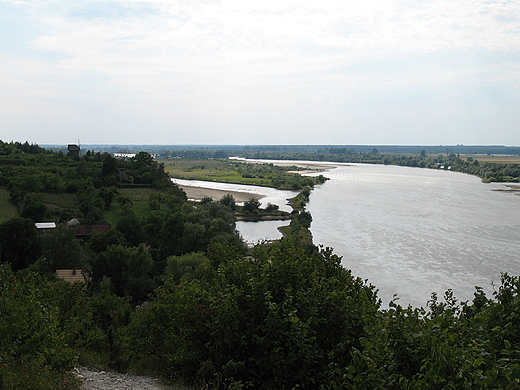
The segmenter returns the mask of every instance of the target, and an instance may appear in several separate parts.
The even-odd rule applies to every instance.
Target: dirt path
[[[159,380],[150,377],[124,374],[117,373],[112,371],[98,371],[83,367],[78,368],[74,369],[74,375],[83,381],[82,390],[165,390],[173,390],[173,388],[160,384]]]

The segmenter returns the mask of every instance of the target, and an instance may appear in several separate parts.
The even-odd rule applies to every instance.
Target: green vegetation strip
[[[292,171],[306,171],[303,168],[294,166],[278,166],[268,163],[264,164],[246,163],[238,161],[221,159],[160,159],[156,161],[164,164],[165,171],[172,177],[181,179],[210,181],[240,184],[263,186],[286,190],[298,190],[308,186],[312,186],[325,179],[322,177],[305,177]]]

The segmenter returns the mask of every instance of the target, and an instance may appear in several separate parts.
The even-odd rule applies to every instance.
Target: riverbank
[[[263,198],[265,196],[263,195],[244,192],[223,190],[192,186],[182,185],[178,186],[183,189],[187,196],[191,200],[200,200],[206,197],[211,197],[213,200],[218,201],[224,196],[229,194],[232,195],[236,202],[240,203],[245,202],[253,198],[258,200]]]
[[[237,221],[255,222],[264,221],[282,221],[289,220],[291,219],[291,215],[287,213],[288,214],[266,215],[261,215],[263,214],[255,215],[237,215],[236,218]]]
[[[231,194],[237,203],[242,203],[251,199],[255,199],[259,200],[265,197],[265,195],[249,192],[228,190],[204,187],[200,186],[194,186],[187,184],[176,184],[184,190],[189,200],[194,200],[199,201],[205,197],[210,197],[214,200],[217,201],[227,194]],[[294,171],[292,172],[302,175],[321,173],[336,168],[333,164],[328,164],[304,161],[302,162],[295,162],[275,161],[273,165],[286,166],[296,166],[306,169],[303,171]],[[253,163],[264,164],[272,161],[266,160],[247,160],[248,163]],[[242,184],[238,181],[230,184]],[[210,183],[219,182],[218,180],[216,181],[207,181]],[[222,183],[228,183],[223,181]]]

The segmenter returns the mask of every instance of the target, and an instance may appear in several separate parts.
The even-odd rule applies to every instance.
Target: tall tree
[[[77,269],[86,263],[86,255],[84,250],[75,236],[75,229],[69,228],[63,225],[57,227],[54,231],[47,233],[41,237],[43,259],[50,267],[52,271],[59,269]]]
[[[39,256],[41,250],[38,232],[32,220],[28,218],[14,218],[0,224],[0,261],[3,263],[9,262],[12,266],[13,270],[19,270],[25,268],[35,262]]]

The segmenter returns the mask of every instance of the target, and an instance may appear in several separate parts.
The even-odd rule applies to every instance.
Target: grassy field
[[[127,196],[135,203],[137,201],[148,201],[150,194],[154,192],[158,192],[159,190],[152,188],[120,188],[119,191],[120,195]]]
[[[77,209],[76,194],[62,193],[42,193],[42,199],[46,206],[52,208],[60,208],[67,209],[65,208]]]
[[[10,219],[18,216],[17,208],[11,201],[8,189],[2,187],[0,190],[0,223],[4,222]]]
[[[467,159],[468,157],[472,157],[472,158],[480,161],[481,162],[488,162],[504,164],[520,164],[520,156],[504,156],[470,155],[461,155],[462,160],[463,159]]]
[[[170,176],[181,179],[213,181],[256,185],[269,185],[269,180],[262,178],[246,178],[242,177],[242,173],[236,169],[232,162],[225,160],[212,160],[206,159],[202,160],[194,159],[176,159],[174,160],[157,160],[165,164],[165,170]]]

